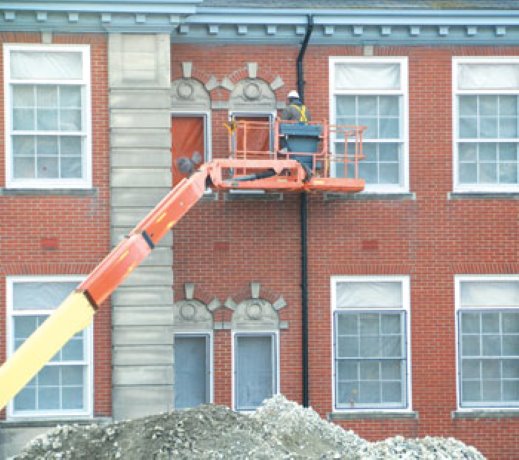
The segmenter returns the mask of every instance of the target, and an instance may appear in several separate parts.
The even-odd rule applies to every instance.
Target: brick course
[[[45,275],[87,275],[107,253],[110,248],[109,221],[109,166],[107,41],[105,36],[90,34],[54,34],[53,44],[89,44],[91,52],[92,138],[93,166],[92,177],[94,192],[83,196],[71,195],[51,195],[37,191],[27,196],[0,196],[0,207],[2,214],[0,221],[1,248],[0,259],[0,362],[5,360],[6,348],[5,329],[6,309],[5,280],[6,276]],[[99,309],[94,321],[94,416],[111,416],[111,319],[110,306],[108,302]],[[0,43],[41,43],[40,34],[18,33],[0,33]],[[4,126],[4,99],[0,92],[0,125]],[[45,248],[44,239],[50,239],[57,243],[57,249]],[[0,55],[0,85],[3,89],[3,56]],[[1,132],[0,147],[2,153],[5,148],[5,133]],[[3,153],[0,158],[0,169],[5,172],[5,158]],[[5,173],[0,174],[0,187],[5,187]]]
[[[518,235],[519,201],[512,199],[447,199],[452,189],[452,56],[518,56],[519,47],[375,47],[374,56],[407,56],[409,73],[409,167],[410,189],[417,199],[397,200],[386,199],[325,201],[321,195],[311,195],[309,202],[309,241],[310,403],[323,417],[332,411],[330,276],[336,275],[409,275],[411,287],[411,315],[412,403],[419,419],[352,420],[337,422],[371,441],[399,434],[406,436],[454,436],[479,448],[489,458],[502,459],[517,456],[516,441],[519,431],[519,418],[453,419],[451,415],[456,407],[454,276],[464,274],[519,274],[519,244]],[[207,201],[199,203],[174,230],[174,265],[176,298],[181,299],[183,282],[193,282],[223,300],[252,280],[284,296],[288,306],[280,311],[280,319],[289,321],[289,330],[281,330],[281,391],[289,398],[301,401],[301,325],[299,197],[286,194],[282,202],[245,201]],[[214,76],[220,81],[225,77],[247,77],[243,70],[247,62],[258,62],[258,75],[280,75],[286,84],[275,93],[280,102],[296,84],[295,62],[299,48],[286,46],[260,46],[172,45],[172,79],[181,78],[181,61],[193,62],[194,75]],[[309,46],[305,59],[305,98],[315,120],[329,117],[328,56],[361,56],[362,47]],[[229,332],[215,331],[215,402],[230,404],[231,337]],[[212,112],[213,157],[227,156],[226,134],[222,126],[227,116],[226,110]],[[210,92],[213,100],[227,100],[229,91],[220,89]]]
[[[456,407],[454,276],[461,274],[519,274],[518,199],[447,199],[452,189],[452,56],[518,56],[519,47],[374,47],[375,56],[408,56],[409,69],[409,163],[410,191],[416,194],[416,200],[325,201],[321,195],[311,195],[309,206],[310,403],[324,418],[332,409],[330,277],[334,275],[410,275],[411,284],[411,342],[413,409],[420,417],[416,420],[352,420],[337,422],[371,441],[399,434],[407,436],[453,436],[476,446],[489,458],[502,459],[516,456],[519,418],[452,419],[451,413]],[[280,332],[281,390],[288,398],[301,401],[301,324],[299,196],[285,194],[283,201],[268,202],[248,199],[240,201],[200,201],[174,230],[175,299],[182,299],[184,282],[194,282],[210,297],[226,298],[244,290],[251,281],[259,282],[269,291],[282,294],[288,305],[278,313],[290,327]],[[5,311],[5,277],[10,275],[87,274],[109,250],[109,181],[107,47],[105,36],[87,34],[53,35],[53,43],[90,43],[92,60],[93,181],[96,194],[81,196],[55,196],[35,193],[29,196],[1,196],[0,312]],[[278,74],[286,84],[275,92],[279,102],[296,85],[295,62],[299,50],[298,46],[220,46],[172,45],[172,79],[181,78],[181,62],[193,62],[193,76],[205,84],[213,74],[220,82],[225,76],[235,82],[246,76],[246,62],[258,62],[258,76],[270,83]],[[309,46],[305,59],[306,101],[315,119],[329,117],[328,76],[328,56],[362,56],[361,47]],[[105,304],[95,318],[95,415],[111,415],[110,307]],[[214,331],[214,402],[230,405],[232,374],[230,331]],[[212,157],[227,156],[226,110],[212,113]],[[40,43],[40,34],[0,33],[0,42]],[[211,92],[212,101],[227,101],[230,92],[220,87]],[[230,321],[231,311],[223,307],[214,316],[219,321]],[[42,239],[57,238],[58,249],[42,249]],[[0,314],[0,337],[5,337],[5,314]],[[5,358],[5,340],[0,341],[0,362]],[[5,157],[0,154],[0,170],[5,170]],[[5,150],[4,133],[0,137],[0,149]],[[4,111],[0,111],[0,126],[4,124]],[[5,187],[5,176],[1,174],[0,187]]]

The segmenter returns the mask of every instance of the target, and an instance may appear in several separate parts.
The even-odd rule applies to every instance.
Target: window
[[[519,141],[519,59],[515,58],[492,59],[474,58],[454,58],[453,65],[455,125],[454,132],[455,154],[454,175],[455,189],[459,191],[519,191],[519,155],[518,151]]]
[[[456,297],[458,340],[458,399],[460,408],[519,408],[519,277],[499,277],[457,277],[456,283],[457,291]]]
[[[407,60],[403,58],[388,59],[380,58],[338,58],[330,58],[330,119],[332,125],[360,125],[368,127],[364,133],[363,150],[365,157],[359,164],[359,176],[366,180],[366,191],[395,192],[407,191],[408,187],[408,145],[407,108],[408,104],[407,73]],[[344,155],[346,141],[338,135],[331,137],[331,147],[336,155]],[[332,165],[332,172],[338,177],[344,177],[344,166],[338,162]],[[354,150],[350,147],[348,153]],[[349,170],[348,175],[354,174]]]
[[[8,187],[53,188],[85,188],[91,186],[90,118],[89,48],[85,46],[25,45],[4,45],[5,66],[6,124],[6,183]]]
[[[240,127],[236,132],[236,143],[235,147],[240,157],[246,154],[247,158],[258,159],[267,159],[266,153],[273,150],[273,122],[275,118],[275,114],[269,112],[265,113],[257,112],[246,113],[236,112],[230,112],[230,119],[234,119],[237,122],[251,122],[247,127],[247,132],[245,132],[245,127]],[[245,137],[247,140],[245,144]]]
[[[193,160],[197,168],[203,163],[210,161],[211,157],[208,140],[210,137],[209,130],[210,124],[208,114],[196,113],[173,113],[172,118],[172,126],[171,130],[172,136],[172,153],[173,175],[173,185],[177,184],[185,177],[187,177],[187,173],[183,172],[179,166],[178,161],[182,158],[186,157]]]
[[[275,118],[275,112],[243,112],[231,111],[229,114],[229,120],[234,120],[237,122],[251,122],[247,126],[243,125],[239,126],[236,130],[232,145],[232,149],[234,149],[238,158],[258,159],[262,160],[271,158],[267,154],[274,149],[273,125]],[[229,190],[229,194],[244,195],[261,195],[265,194],[265,190],[257,189],[251,189],[247,190],[241,189]]]
[[[278,381],[277,334],[273,333],[264,334],[260,333],[241,334],[234,335],[234,409],[244,411],[253,410],[260,406],[263,401],[271,397],[278,392]]]
[[[181,409],[195,407],[201,404],[211,403],[210,388],[211,373],[210,370],[210,336],[207,334],[175,334],[175,409]]]
[[[334,367],[334,406],[336,410],[363,410],[410,409],[410,365],[408,340],[409,334],[409,282],[407,278],[397,277],[370,278],[352,277],[332,277],[333,335]]]
[[[92,397],[92,351],[91,328],[87,328],[75,335],[29,383],[19,392],[10,405],[9,416],[33,417],[38,416],[91,415]],[[13,277],[7,279],[7,301],[9,318],[8,325],[8,353],[11,354],[29,337],[75,288],[82,279],[75,277],[29,277],[23,278]]]

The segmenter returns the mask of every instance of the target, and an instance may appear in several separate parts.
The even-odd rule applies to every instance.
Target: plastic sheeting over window
[[[62,302],[77,286],[78,282],[61,282],[57,283],[41,282],[19,282],[13,284],[13,310],[52,310],[58,307]]]
[[[473,306],[477,307],[482,306],[509,307],[519,307],[519,281],[464,281],[460,284],[461,304],[462,307],[468,307]]]
[[[205,161],[205,121],[202,116],[184,117],[175,117],[172,118],[172,139],[173,183],[175,186],[182,178],[186,177],[186,173],[182,172],[178,166],[178,159],[183,158],[196,159],[197,156],[201,157],[199,161],[194,162],[195,167],[199,165]]]
[[[175,408],[179,409],[195,407],[201,404],[209,403],[209,353],[208,336],[187,336],[177,335],[175,338]]]
[[[461,310],[459,319],[460,329],[459,355],[460,359],[460,384],[461,407],[519,407],[519,312],[515,310],[503,310],[494,312],[473,310]]]
[[[367,307],[382,308],[400,308],[403,306],[402,291],[402,286],[401,282],[338,282],[336,289],[336,308],[363,308]]]
[[[400,64],[394,63],[346,63],[335,65],[335,89],[342,90],[401,90]]]
[[[236,116],[235,119],[238,122],[252,122],[246,125],[239,125],[237,132],[237,151],[248,158],[266,159],[265,154],[271,150],[271,131],[269,123],[271,120],[269,116]]]
[[[258,407],[264,399],[270,398],[276,391],[276,371],[274,335],[268,335],[263,336],[255,335],[237,335],[235,345],[235,397],[236,401],[235,408],[238,410],[252,410]]]
[[[43,416],[61,414],[84,414],[88,411],[89,389],[90,333],[86,329],[74,335],[54,356],[51,360],[18,394],[13,401],[12,412],[14,416]],[[55,309],[70,293],[77,286],[78,282],[62,281],[53,282],[47,281],[16,281],[12,283],[11,298],[13,309],[12,319],[11,352],[17,349],[47,318],[47,314],[41,314],[42,311]]]
[[[507,63],[505,64],[493,63],[491,64],[460,64],[458,76],[458,90],[519,90],[519,64]]]
[[[403,408],[407,405],[406,386],[406,362],[407,358],[405,344],[405,313],[384,313],[372,312],[359,314],[342,311],[337,313],[335,324],[336,394],[337,407],[343,409],[349,409],[357,407]]]
[[[18,51],[13,51],[11,54],[10,68],[11,72],[11,79],[18,80],[66,80],[83,79],[83,74],[82,53],[76,52],[72,52]]]

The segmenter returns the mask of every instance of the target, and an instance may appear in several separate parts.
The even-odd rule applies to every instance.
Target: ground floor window
[[[333,337],[333,357],[335,410],[378,409],[409,409],[409,349],[408,344],[409,330],[409,283],[407,278],[381,277],[374,278],[354,277],[332,277]]]
[[[69,341],[15,397],[9,408],[9,415],[14,416],[86,415],[91,413],[92,397],[92,350],[91,327],[74,335]],[[9,277],[7,281],[8,331],[8,353],[13,354],[20,345],[29,337],[77,286],[81,279],[77,277]]]
[[[249,334],[240,333],[234,335],[234,410],[254,410],[266,399],[271,397],[278,392],[277,334],[273,333],[263,334],[259,333]]]
[[[458,365],[458,388],[460,408],[519,408],[519,277],[457,277]]]
[[[210,393],[210,383],[211,379],[210,366],[210,349],[211,343],[209,334],[175,334],[175,408],[182,409],[194,407],[211,402]]]

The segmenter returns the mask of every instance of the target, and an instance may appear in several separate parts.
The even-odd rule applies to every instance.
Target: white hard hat
[[[296,90],[292,90],[288,93],[287,98],[292,99],[290,98],[295,98],[299,99],[299,95],[297,91]]]

